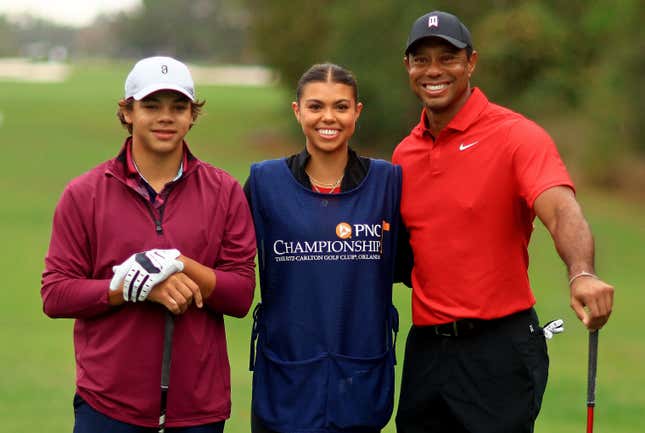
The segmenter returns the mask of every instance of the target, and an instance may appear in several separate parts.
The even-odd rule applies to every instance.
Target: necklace
[[[315,191],[319,193],[323,193],[322,192],[319,187],[326,189],[330,189],[327,194],[332,194],[339,185],[344,176],[345,175],[341,175],[334,183],[328,183],[322,182],[318,180],[313,177],[305,170],[305,174],[306,173]]]

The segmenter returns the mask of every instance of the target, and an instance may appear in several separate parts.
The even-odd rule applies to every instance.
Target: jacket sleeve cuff
[[[226,271],[215,269],[215,288],[206,301],[206,304],[213,309],[224,314],[236,317],[244,317],[248,312],[252,303],[253,299],[255,284],[255,276],[252,270],[249,275],[245,275],[239,272]]]
[[[109,280],[91,280],[76,280],[58,281],[56,290],[46,290],[43,302],[43,310],[49,317],[56,318],[89,318],[107,311],[111,308],[109,301]]]

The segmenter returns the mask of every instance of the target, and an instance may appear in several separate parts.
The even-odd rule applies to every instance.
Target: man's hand
[[[577,316],[589,330],[595,330],[600,328],[608,321],[613,305],[614,288],[596,277],[593,273],[594,269],[594,240],[588,224],[571,188],[564,186],[556,186],[546,190],[539,195],[534,202],[534,209],[536,214],[548,229],[554,241],[556,249],[571,274],[569,284],[571,293],[570,302],[571,307]]]
[[[571,290],[571,307],[577,316],[589,330],[593,331],[601,328],[608,320],[612,310],[613,306],[614,287],[608,284],[594,276],[589,276],[585,275],[572,281],[570,288]]]
[[[202,296],[198,286],[192,279],[182,272],[179,272],[172,275],[165,280],[154,286],[150,292],[147,299],[161,304],[174,314],[183,314],[188,308],[193,300],[200,309],[203,305]]]
[[[110,290],[116,290],[122,286],[124,300],[131,302],[144,301],[153,287],[166,279],[174,273],[183,271],[184,266],[182,262],[176,259],[180,256],[179,250],[173,249],[167,250],[155,249],[140,253],[134,254],[121,264],[113,268],[114,275],[110,283]]]

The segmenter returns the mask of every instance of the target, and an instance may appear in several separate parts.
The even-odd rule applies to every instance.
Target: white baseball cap
[[[128,75],[125,82],[125,99],[132,98],[136,100],[140,100],[152,93],[161,90],[173,90],[181,93],[188,97],[191,101],[195,101],[194,81],[188,68],[184,63],[170,57],[159,56],[144,58],[136,63]]]

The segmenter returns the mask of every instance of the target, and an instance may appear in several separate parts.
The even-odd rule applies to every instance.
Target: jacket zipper
[[[143,196],[131,187],[123,180],[110,171],[108,170],[108,174],[124,184],[127,188],[135,192],[141,199],[145,201],[146,207],[152,219],[155,226],[155,232],[160,235],[164,234],[162,222],[163,218],[163,214],[165,207],[165,202],[159,209],[159,219],[155,214],[153,206],[146,197]],[[178,181],[182,181],[189,174],[186,171]],[[173,188],[177,185],[174,185],[173,187]],[[166,196],[166,201],[168,198]]]
[[[159,208],[159,219],[155,214],[155,213],[151,204],[146,199],[146,206],[155,225],[155,230],[158,236],[163,234],[163,228],[162,224],[163,216],[163,209],[164,211],[165,204]]]

